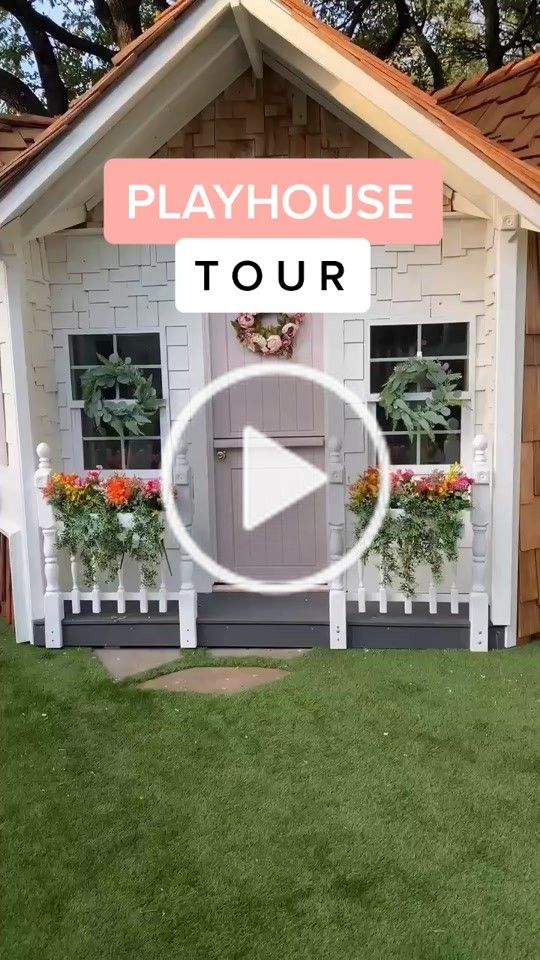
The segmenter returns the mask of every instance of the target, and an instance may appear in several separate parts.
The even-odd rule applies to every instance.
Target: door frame
[[[339,381],[343,382],[343,322],[344,316],[340,314],[311,314],[322,320],[321,327],[323,339],[323,369],[332,375]],[[201,440],[206,449],[208,494],[208,516],[210,540],[210,549],[215,553],[217,545],[217,524],[215,486],[214,429],[212,407],[207,404],[206,435]],[[343,445],[344,431],[344,420],[340,406],[333,403],[327,391],[324,402],[324,417],[323,430],[325,453],[325,470],[329,467],[328,458],[329,454],[328,441],[330,437],[337,437]],[[200,345],[205,377],[203,382],[208,383],[212,377],[210,342],[210,314],[201,314],[202,341]],[[329,523],[345,523],[345,495],[337,505],[336,498],[329,484],[326,493],[326,509],[325,522],[328,541]],[[207,575],[207,583],[202,592],[211,592],[213,588],[213,580]],[[331,328],[333,336],[328,336]]]

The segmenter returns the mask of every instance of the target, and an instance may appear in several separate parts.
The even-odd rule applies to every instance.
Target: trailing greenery
[[[452,406],[462,405],[467,402],[456,388],[457,383],[462,379],[461,374],[449,372],[449,364],[430,358],[415,357],[396,365],[393,372],[384,385],[380,395],[380,404],[386,416],[391,420],[393,429],[402,424],[411,438],[420,432],[434,439],[436,426],[444,430],[448,429]],[[419,384],[428,384],[429,396],[422,400],[414,400],[406,398],[413,388],[417,390]]]
[[[58,525],[57,542],[80,560],[84,582],[89,586],[99,579],[109,582],[115,581],[125,557],[140,563],[142,582],[148,587],[156,585],[162,556],[167,559],[164,543],[164,523],[161,508],[160,484],[158,480],[142,481],[138,478],[116,474],[103,480],[97,471],[92,471],[82,477],[72,474],[53,474],[44,491],[45,498],[52,506]]]
[[[150,376],[145,377],[137,367],[132,365],[130,357],[123,359],[113,353],[108,359],[98,354],[100,364],[86,371],[81,378],[83,403],[85,412],[89,418],[93,419],[99,432],[103,434],[107,433],[107,427],[115,431],[118,435],[123,436],[126,431],[133,435],[141,435],[141,427],[151,422],[151,418],[159,408],[159,401]],[[133,397],[128,399],[106,399],[103,394],[119,386],[130,386],[133,390]]]
[[[397,471],[393,474],[390,506],[380,531],[364,556],[377,555],[382,582],[386,586],[397,585],[407,598],[412,598],[416,591],[416,571],[422,565],[428,566],[435,584],[443,580],[445,564],[457,562],[460,541],[463,533],[463,511],[470,507],[470,492],[472,480],[464,475],[456,464],[447,473],[435,472],[425,477],[415,477],[411,471]],[[378,496],[380,479],[378,468],[370,468],[351,486],[349,508],[357,517],[356,534],[358,539],[369,523]]]

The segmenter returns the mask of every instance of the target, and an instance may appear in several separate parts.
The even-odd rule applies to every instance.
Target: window
[[[469,388],[469,324],[462,322],[450,323],[437,323],[372,325],[370,331],[370,352],[369,361],[370,397],[376,402],[383,386],[399,362],[415,356],[429,357],[447,363],[451,372],[460,373],[462,378],[457,387],[466,393]],[[395,430],[377,402],[376,409],[377,421],[387,441],[392,465],[432,465],[449,464],[461,460],[461,445],[463,408],[459,406],[452,409],[448,430],[436,430],[434,441],[419,432],[412,438],[397,423]],[[410,401],[425,399],[428,384],[419,382],[415,390],[407,395]]]
[[[149,424],[142,427],[143,436],[122,438],[110,429],[107,435],[99,433],[92,419],[88,418],[82,408],[82,393],[81,378],[85,371],[99,362],[99,355],[107,357],[114,353],[123,358],[129,358],[146,376],[151,375],[158,397],[163,397],[161,368],[160,339],[158,333],[132,334],[89,334],[69,336],[71,389],[74,406],[79,407],[84,469],[92,469],[100,466],[106,470],[159,470],[161,465],[161,431],[159,410]],[[110,399],[129,396],[129,389],[118,387],[110,393]]]

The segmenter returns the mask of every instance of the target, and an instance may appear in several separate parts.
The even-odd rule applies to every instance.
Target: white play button
[[[246,426],[243,432],[243,529],[250,532],[305,497],[326,485],[328,478],[325,473],[301,457],[251,426]]]

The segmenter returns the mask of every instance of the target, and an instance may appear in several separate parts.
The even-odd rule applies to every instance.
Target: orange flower
[[[107,500],[115,507],[125,507],[130,503],[137,490],[137,482],[132,478],[119,475],[115,475],[106,480],[104,487]]]

